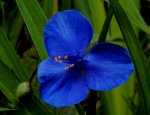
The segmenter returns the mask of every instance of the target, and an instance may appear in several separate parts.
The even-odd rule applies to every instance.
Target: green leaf
[[[106,18],[103,25],[102,30],[99,37],[98,42],[105,41],[106,39],[107,34],[110,23],[113,15],[113,11],[111,7],[110,7],[107,12]]]
[[[104,4],[104,0],[89,0],[88,2],[91,13],[91,17],[93,25],[94,32],[97,34],[99,34],[100,33],[105,19],[105,14],[106,16],[105,11]]]
[[[28,98],[26,101],[26,102],[23,103],[23,105],[20,105],[20,109],[19,110],[14,112],[14,115],[29,115],[27,114],[32,115],[59,115],[57,111],[56,113],[52,107],[49,107],[45,106],[45,104],[41,102],[39,98],[37,98],[34,94],[33,96]]]
[[[0,107],[0,112],[5,111],[16,110],[14,109],[6,108]]]
[[[122,7],[126,13],[129,18],[132,22],[134,24],[144,31],[145,32],[150,35],[150,29],[149,28],[142,17],[140,13],[140,9],[139,11],[140,8],[137,7],[139,7],[138,4],[140,4],[140,0],[127,0],[129,1],[125,0],[119,0],[119,2]]]
[[[47,18],[51,17],[53,13],[53,4],[54,0],[44,0],[43,3],[44,1],[43,6],[43,10]]]
[[[36,0],[16,0],[18,7],[22,15],[26,25],[28,29],[35,46],[37,50],[39,55],[42,60],[48,57],[44,46],[43,34],[44,26],[46,23],[47,19],[39,4],[38,4]]]
[[[16,97],[16,90],[18,86],[22,81],[26,80],[25,76],[27,77],[25,73],[23,67],[22,69],[21,63],[20,63],[16,53],[13,48],[12,46],[6,37],[5,33],[3,31],[1,27],[0,29],[0,41],[1,39],[0,46],[0,51],[2,55],[0,56],[4,56],[3,59],[5,63],[11,67],[12,67],[11,69],[8,67],[3,63],[0,60],[0,89],[9,100],[14,104],[18,103],[18,99]],[[34,95],[33,95],[30,100],[26,101],[26,105],[22,107],[17,112],[16,110],[15,114],[20,114],[24,113],[26,115],[28,113],[32,114],[33,115],[37,115],[38,113],[49,114],[49,112],[53,109],[47,109],[47,105],[46,107],[45,104],[41,102],[41,100]],[[15,72],[15,73],[11,70],[12,68]],[[17,76],[20,75],[19,77]],[[32,111],[31,109],[32,107]],[[22,77],[23,76],[25,77]]]
[[[34,71],[37,67],[40,60],[38,58],[38,54],[35,47],[33,47],[31,48],[25,52],[24,51],[23,55],[21,59],[25,66],[27,71],[28,71],[28,75],[31,76],[32,76],[32,75]]]
[[[128,97],[132,97],[135,89],[134,90],[135,84],[134,85],[135,81],[135,77],[132,75],[128,81],[129,82],[127,82],[124,84],[114,89],[109,91],[105,91],[100,93],[101,95],[101,99],[104,111],[104,114],[107,115],[120,115],[121,112],[121,115],[132,115],[131,111],[123,97],[130,98]]]
[[[20,13],[18,12],[16,16],[15,15],[11,28],[10,26],[10,30],[9,34],[10,40],[13,46],[15,47],[16,45],[20,34],[23,26],[24,24],[24,22]]]
[[[134,89],[134,85],[135,83],[133,77],[134,79],[133,75],[125,84],[119,87],[109,91],[105,91],[100,93],[101,95],[99,96],[101,96],[103,108],[104,114],[109,115],[120,115],[120,112],[123,115],[131,115],[131,112],[128,106],[125,101],[124,102],[123,96],[128,98],[132,96],[133,96]],[[121,33],[117,24],[116,24],[116,20],[114,20],[114,16],[112,21],[112,17],[113,13],[112,7],[109,7],[103,27],[98,41],[100,42],[103,41],[108,40],[108,36],[107,39],[106,38],[107,33],[108,29],[110,26],[110,20],[111,22],[111,23],[115,24],[115,26],[111,26],[113,27],[112,30],[114,29],[114,32],[110,31],[111,35],[112,38],[112,33],[114,34],[115,32],[115,35],[121,37],[120,34]],[[115,41],[115,43],[119,44],[120,45],[124,43],[125,42],[121,39],[117,40],[119,39],[113,38]],[[120,40],[124,42],[116,42],[117,41],[119,41]],[[118,30],[120,31],[117,31]]]
[[[18,108],[14,113],[16,115],[28,115],[26,114],[33,115],[42,114],[47,115],[49,114],[54,115],[52,114],[57,115],[58,113],[58,112],[53,110],[53,108],[51,107],[46,106],[45,104],[41,102],[42,101],[33,94],[32,96],[30,96],[26,99],[27,98],[22,99],[25,101],[19,103],[18,105],[18,100],[16,96],[16,90],[18,86],[20,83],[20,82],[17,78],[13,71],[11,70],[4,64],[0,61],[0,88],[1,90],[8,99],[14,104],[16,105],[14,106],[19,106],[19,110]],[[21,104],[22,103],[24,104]]]
[[[15,78],[17,78],[13,72],[14,71],[12,71],[4,64],[0,61],[0,71],[1,69],[0,74],[0,89],[3,93],[11,102],[15,104],[17,103],[17,99],[15,95],[15,93],[16,89],[19,84],[19,80]]]
[[[115,40],[113,39],[117,38],[123,38],[120,30],[115,17],[114,18],[114,14],[113,16],[110,24],[109,31],[109,33],[111,37],[111,38],[106,39],[109,41]]]
[[[75,105],[76,109],[77,110],[79,115],[85,115],[84,112],[83,107],[79,104],[77,104]]]
[[[145,58],[144,56],[138,40],[134,31],[128,18],[120,4],[116,1],[114,0],[110,0],[111,5],[113,9],[114,13],[120,28],[123,36],[126,42],[128,48],[133,60],[137,74],[137,77],[142,90],[142,93],[144,97],[146,108],[148,115],[150,115],[150,84],[150,73],[146,63]]]
[[[92,24],[91,16],[89,7],[88,2],[87,0],[74,0],[75,9],[78,10],[83,13],[83,14],[87,19],[88,17],[88,19],[91,23]]]
[[[0,59],[8,66],[13,70],[14,70],[15,73],[20,81],[23,81],[27,79],[28,78],[27,73],[25,70],[25,69],[20,61],[17,54],[12,45],[8,39],[6,35],[3,30],[4,29],[0,27],[0,42],[1,40],[0,45],[0,52],[1,56],[0,54]]]

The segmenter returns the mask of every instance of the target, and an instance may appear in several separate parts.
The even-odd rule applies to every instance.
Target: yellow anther
[[[69,69],[69,68],[68,66],[63,69],[67,70]]]
[[[64,61],[60,60],[57,62],[61,63]]]
[[[62,57],[60,56],[56,57],[59,59]]]
[[[73,67],[74,67],[74,64],[71,64],[68,66]]]
[[[63,69],[67,70],[75,66],[73,65],[75,64],[69,64],[69,66],[67,66]]]
[[[68,56],[64,56],[64,59],[68,59]]]
[[[54,60],[57,60],[57,57],[55,57]]]
[[[58,56],[54,58],[55,61],[60,63],[64,62],[61,60],[61,56]]]
[[[58,58],[56,57],[53,59],[57,62],[58,62]]]

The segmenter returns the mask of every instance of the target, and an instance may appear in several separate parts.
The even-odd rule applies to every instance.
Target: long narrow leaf
[[[104,114],[109,115],[120,115],[120,112],[123,115],[132,115],[130,110],[128,106],[124,100],[123,97],[129,98],[130,97],[133,95],[134,87],[133,88],[134,84],[133,79],[131,79],[123,85],[119,87],[114,89],[114,90],[102,92],[100,93],[101,95],[102,102]],[[113,13],[112,7],[111,6],[107,12],[106,18],[104,24],[99,38],[99,42],[101,41],[105,41],[107,33]],[[118,35],[121,35],[117,33],[116,33],[117,36],[122,37]],[[117,29],[114,26],[115,30]],[[114,20],[113,21],[114,23]],[[124,90],[125,89],[127,90]]]
[[[14,70],[14,71],[18,78],[19,79],[22,81],[27,80],[28,76],[27,75],[27,71],[26,73],[25,69],[21,63],[19,59],[17,54],[12,45],[9,41],[6,35],[3,30],[4,29],[0,27],[0,42],[1,40],[0,45],[0,52],[1,56],[0,54],[0,59],[13,70]]]
[[[140,10],[138,10],[138,6],[136,5],[135,1],[138,2],[140,2],[140,0],[127,0],[129,1],[125,0],[120,0],[119,2],[122,7],[128,16],[129,18],[132,22],[134,24],[145,32],[150,35],[150,30],[148,26],[146,24],[140,13]]]
[[[150,96],[149,98],[150,92],[150,73],[146,63],[145,60],[143,53],[138,40],[130,23],[128,18],[123,9],[118,2],[114,0],[110,0],[114,13],[120,28],[127,45],[128,48],[132,57],[136,70],[139,82],[141,86],[143,93],[146,106],[147,111],[149,115],[150,115]]]
[[[94,31],[97,35],[98,34],[100,33],[105,19],[105,15],[104,2],[103,0],[89,0],[88,3],[89,3],[89,7],[91,12],[91,16],[92,22],[94,26],[93,25]]]
[[[9,35],[11,42],[13,46],[16,46],[20,33],[24,24],[24,22],[20,13],[19,11],[13,21],[12,25],[10,29]]]
[[[0,89],[3,93],[12,103],[16,103],[17,101],[17,99],[15,95],[16,88],[19,84],[19,80],[17,79],[16,78],[15,74],[4,64],[1,62],[0,63]]]
[[[35,115],[39,114],[39,115],[43,114],[46,115],[50,114],[54,115],[52,114],[56,111],[51,111],[54,110],[50,107],[48,108],[45,104],[41,102],[41,100],[34,95],[30,96],[24,101],[22,105],[21,106],[22,101],[20,104],[18,104],[18,100],[16,96],[16,90],[20,82],[17,78],[13,71],[12,71],[4,64],[0,61],[0,89],[4,94],[13,104],[18,105],[19,105],[19,106],[19,110],[18,108],[14,113],[14,115],[27,115],[27,114],[31,115]]]
[[[51,17],[53,13],[53,4],[54,0],[44,0],[43,6],[43,10],[47,18]]]
[[[39,5],[36,0],[16,0],[18,7],[22,15],[26,25],[28,29],[35,46],[41,59],[43,60],[43,59],[47,58],[47,54],[45,48],[44,49],[43,36],[43,32],[44,26],[46,23],[47,19],[45,15],[44,14],[44,13]]]
[[[72,0],[74,1],[75,9],[76,9],[83,13],[83,15],[87,17],[91,23],[92,24],[90,11],[88,3],[88,1],[84,0]]]
[[[0,107],[0,112],[5,111],[16,110],[14,109],[6,108]]]

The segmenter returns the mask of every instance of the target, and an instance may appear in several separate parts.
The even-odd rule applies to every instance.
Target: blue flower
[[[84,54],[92,38],[93,31],[91,26],[85,17],[77,11],[73,10],[68,10],[56,13],[52,18],[48,20],[44,30],[44,40],[46,49],[48,54],[51,58],[46,59],[39,64],[37,75],[40,83],[40,95],[43,101],[53,106],[57,107],[70,106],[74,104],[78,103],[84,99],[85,99],[88,94],[88,89],[92,89],[98,91],[110,90],[119,86],[127,81],[134,68],[132,61],[127,51],[123,48],[119,46],[110,43],[102,42],[97,44],[90,50],[88,54]]]

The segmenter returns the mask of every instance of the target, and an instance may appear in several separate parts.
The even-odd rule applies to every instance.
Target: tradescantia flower
[[[85,99],[88,94],[88,89],[92,89],[98,91],[110,90],[119,86],[127,81],[134,68],[132,61],[127,51],[123,48],[117,45],[112,44],[104,42],[98,43],[85,55],[85,51],[87,48],[92,38],[93,31],[91,25],[84,16],[77,11],[73,10],[68,10],[56,13],[52,18],[48,20],[44,30],[44,40],[46,49],[48,54],[51,58],[46,59],[39,64],[38,71],[38,77],[40,84],[40,95],[43,101],[53,106],[58,107],[69,106],[78,103],[84,99]]]

